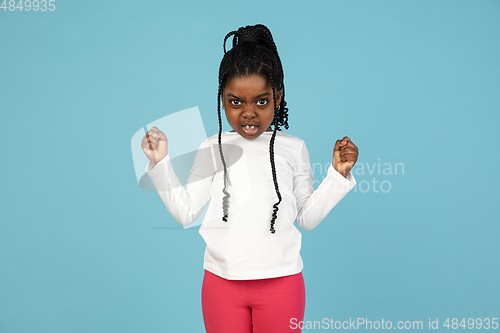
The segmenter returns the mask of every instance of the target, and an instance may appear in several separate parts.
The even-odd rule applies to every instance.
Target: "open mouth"
[[[256,133],[258,129],[258,126],[253,124],[247,125],[243,124],[242,126],[243,130],[246,134],[252,135]]]

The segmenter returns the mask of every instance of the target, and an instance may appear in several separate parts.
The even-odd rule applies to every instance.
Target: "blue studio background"
[[[353,171],[358,184],[316,229],[303,233],[302,251],[307,299],[305,321],[347,321],[362,318],[372,321],[423,321],[423,329],[409,329],[429,332],[428,322],[438,320],[438,331],[471,331],[470,327],[445,328],[445,319],[500,318],[500,236],[498,196],[499,181],[498,132],[500,97],[500,0],[346,1],[68,1],[56,0],[54,11],[14,10],[0,9],[0,110],[2,157],[0,228],[0,333],[34,332],[203,332],[201,289],[205,244],[195,228],[185,230],[177,226],[156,193],[139,188],[135,175],[130,146],[131,136],[147,123],[181,110],[198,106],[208,136],[217,133],[216,101],[218,68],[223,55],[222,42],[226,33],[246,25],[262,23],[271,29],[284,66],[286,97],[290,111],[290,133],[305,140],[315,167],[315,178],[319,183],[325,175],[323,166],[331,162],[334,141],[347,134],[360,149],[359,159]]]

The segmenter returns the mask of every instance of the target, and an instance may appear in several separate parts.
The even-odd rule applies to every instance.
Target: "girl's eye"
[[[231,100],[230,102],[231,104],[236,106],[240,104],[236,104],[232,102],[240,103],[240,101],[236,100]]]
[[[266,105],[268,102],[269,101],[265,99],[261,99],[260,101],[259,99],[258,105],[261,106]],[[261,104],[260,103],[260,102],[265,102]]]

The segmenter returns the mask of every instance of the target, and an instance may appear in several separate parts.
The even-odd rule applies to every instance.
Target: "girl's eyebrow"
[[[272,95],[268,92],[264,92],[266,93],[263,93],[255,97],[255,98],[259,98],[267,95]],[[228,92],[227,97],[231,97],[231,96],[238,99],[242,99],[230,93],[229,94]]]

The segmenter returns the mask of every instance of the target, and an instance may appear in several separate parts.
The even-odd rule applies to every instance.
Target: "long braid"
[[[273,133],[271,137],[270,144],[270,158],[274,184],[276,193],[277,193],[278,198],[278,202],[273,205],[273,210],[271,222],[271,226],[270,230],[274,235],[275,231],[274,226],[276,218],[277,218],[277,213],[279,209],[278,206],[282,200],[281,193],[280,195],[277,179],[275,166],[274,155],[274,143],[277,131],[277,127],[275,124],[274,128]]]
[[[274,108],[274,117],[272,123],[274,129],[270,141],[269,148],[271,168],[275,190],[279,201],[273,205],[273,209],[270,229],[271,233],[275,233],[274,225],[277,218],[278,206],[282,200],[278,184],[274,156],[274,145],[277,132],[282,125],[288,130],[288,108],[286,107],[284,83],[284,73],[277,49],[271,34],[268,28],[261,24],[256,24],[258,25],[242,27],[235,31],[231,31],[225,36],[223,44],[224,56],[221,62],[219,73],[218,104],[219,133],[218,138],[219,150],[224,168],[224,176],[223,221],[227,222],[228,218],[228,204],[229,194],[226,190],[227,167],[223,156],[221,139],[222,127],[222,122],[220,108],[220,99],[222,96],[224,88],[229,80],[235,77],[239,77],[244,75],[257,74],[267,79],[271,84],[273,92]],[[231,50],[226,51],[226,40],[233,35]],[[281,90],[281,101],[278,108],[277,105],[276,90]],[[245,40],[244,37],[250,37]]]
[[[269,146],[270,158],[273,180],[276,192],[278,197],[278,202],[273,205],[273,210],[271,222],[271,226],[270,231],[274,234],[275,232],[274,225],[277,217],[277,213],[279,209],[278,206],[282,199],[281,195],[279,191],[279,188],[277,180],[275,164],[274,157],[274,144],[277,131],[278,127],[279,127],[276,123],[276,117],[274,117],[273,122],[274,128],[273,133],[271,137]],[[273,91],[273,95],[275,115],[277,114],[278,110],[276,107],[276,95],[275,90],[274,79],[272,73],[272,71],[268,71],[271,79],[271,83]]]
[[[223,181],[224,179],[224,187],[222,191],[224,195],[223,200],[223,221],[227,223],[228,217],[228,209],[229,203],[228,203],[230,195],[227,191],[227,166],[224,157],[222,149],[221,139],[222,127],[222,121],[221,116],[220,105],[222,94],[222,86],[219,82],[218,98],[218,109],[217,107],[218,113],[219,128],[218,139],[218,146],[223,166],[224,174]],[[218,78],[220,83],[222,80],[222,78]]]

